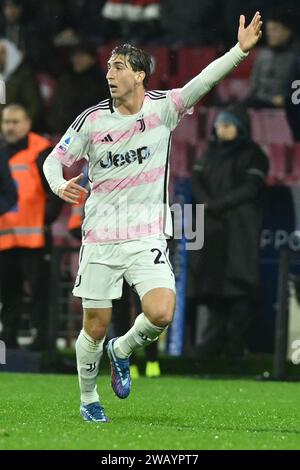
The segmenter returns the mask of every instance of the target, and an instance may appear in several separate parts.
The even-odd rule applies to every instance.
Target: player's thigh
[[[73,294],[84,299],[92,299],[101,301],[106,299],[110,300],[120,298],[122,294],[123,276],[125,269],[122,257],[119,252],[118,245],[86,245],[81,248],[79,269],[77,275],[73,291]]]
[[[135,241],[130,248],[132,251],[130,266],[126,272],[125,277],[127,281],[137,292],[142,302],[143,309],[144,313],[148,316],[166,317],[170,318],[173,313],[175,302],[175,278],[171,264],[169,259],[167,245],[165,240],[152,238],[145,240]]]

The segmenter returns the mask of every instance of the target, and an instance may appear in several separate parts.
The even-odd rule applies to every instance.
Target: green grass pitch
[[[157,379],[142,378],[134,381],[130,397],[123,401],[115,397],[111,389],[109,376],[102,377],[100,386],[101,398],[111,422],[107,424],[84,423],[79,416],[78,390],[77,377],[72,375],[44,375],[0,373],[0,449],[105,449],[109,450],[126,449],[160,450],[175,449],[300,449],[300,426],[299,383],[259,382],[252,380],[201,380],[196,378],[164,377]]]

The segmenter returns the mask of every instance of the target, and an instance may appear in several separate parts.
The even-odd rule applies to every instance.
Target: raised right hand
[[[87,189],[83,187],[79,184],[78,183],[82,178],[84,176],[83,173],[82,173],[77,176],[71,179],[64,184],[58,191],[58,196],[65,201],[74,204],[78,204],[80,196],[80,192],[82,192],[86,194],[88,193]]]

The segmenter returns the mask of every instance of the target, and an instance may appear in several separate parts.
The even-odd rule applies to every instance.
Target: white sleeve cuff
[[[63,185],[67,183],[67,181],[63,178],[63,174],[62,165],[57,159],[50,154],[46,159],[43,166],[43,170],[46,178],[52,191],[57,195],[59,190]]]
[[[231,50],[236,54],[238,59],[240,60],[248,56],[249,54],[249,52],[246,53],[242,51],[242,48],[241,50],[240,46],[238,42]]]

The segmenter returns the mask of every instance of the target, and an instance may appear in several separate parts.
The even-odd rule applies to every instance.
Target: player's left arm
[[[228,52],[208,65],[202,72],[184,86],[180,91],[180,97],[185,108],[187,109],[191,108],[217,84],[222,79],[227,75],[246,57],[251,49],[253,49],[263,34],[261,30],[262,24],[260,12],[256,12],[250,24],[245,28],[245,16],[241,14],[238,32],[238,43]]]

